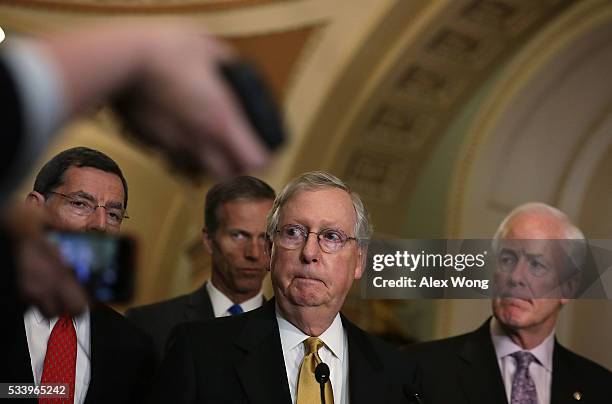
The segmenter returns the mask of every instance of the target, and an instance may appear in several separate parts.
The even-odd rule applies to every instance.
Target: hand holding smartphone
[[[136,246],[134,239],[124,236],[113,236],[106,234],[98,233],[54,232],[47,233],[50,241],[57,245],[64,260],[74,270],[76,278],[94,300],[106,303],[127,303],[133,298],[136,258],[135,260]]]

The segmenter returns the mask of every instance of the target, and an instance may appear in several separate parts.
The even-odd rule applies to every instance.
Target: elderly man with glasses
[[[267,226],[271,255],[270,268],[275,298],[261,308],[240,316],[179,325],[175,330],[171,345],[161,369],[152,398],[154,402],[193,403],[237,402],[314,404],[319,403],[410,403],[414,397],[412,386],[416,372],[414,367],[392,348],[359,329],[339,313],[353,281],[362,275],[371,228],[366,210],[358,196],[336,177],[323,172],[305,173],[291,181],[278,196],[268,217]]]
[[[76,316],[65,315],[48,319],[34,306],[27,308],[19,318],[8,320],[13,323],[6,328],[17,335],[10,340],[15,346],[4,347],[5,352],[0,369],[0,381],[5,382],[32,383],[40,384],[59,383],[68,385],[69,398],[60,402],[81,403],[138,403],[148,389],[154,362],[153,344],[149,338],[118,313],[104,305],[92,303],[86,311]],[[106,155],[98,151],[83,147],[78,147],[63,151],[46,163],[37,175],[33,191],[28,194],[26,203],[39,208],[47,215],[53,228],[66,231],[90,231],[118,233],[123,220],[127,217],[127,183],[118,165]],[[45,270],[44,262],[40,262],[41,271]]]

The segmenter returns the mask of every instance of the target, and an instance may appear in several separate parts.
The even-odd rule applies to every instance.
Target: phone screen
[[[102,302],[116,303],[127,302],[132,298],[134,274],[134,248],[132,239],[124,237],[117,237],[104,234],[89,233],[49,232],[49,239],[57,245],[66,264],[72,267],[78,280],[85,288],[93,299]]]

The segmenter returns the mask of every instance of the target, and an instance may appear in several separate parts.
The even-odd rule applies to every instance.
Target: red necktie
[[[76,333],[72,320],[70,316],[64,315],[58,319],[51,333],[48,341],[43,370],[41,384],[56,383],[68,384],[68,388],[69,398],[57,398],[39,399],[39,404],[73,404],[74,400],[75,375],[76,369],[77,342]]]

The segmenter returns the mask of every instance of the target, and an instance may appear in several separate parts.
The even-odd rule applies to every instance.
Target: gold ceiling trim
[[[161,0],[112,1],[80,0],[2,0],[0,4],[24,8],[41,9],[52,11],[90,13],[128,13],[151,14],[176,13],[205,12],[229,10],[252,7],[273,3],[297,1],[295,0],[196,0],[192,1],[184,0],[167,1]]]
[[[612,7],[608,1],[598,0],[586,0],[579,2],[534,38],[512,61],[503,71],[495,86],[489,93],[473,123],[466,133],[466,139],[459,153],[452,183],[453,187],[449,195],[447,217],[447,232],[450,237],[462,237],[462,220],[468,182],[480,149],[505,111],[533,76],[555,56],[583,34],[612,19]]]

